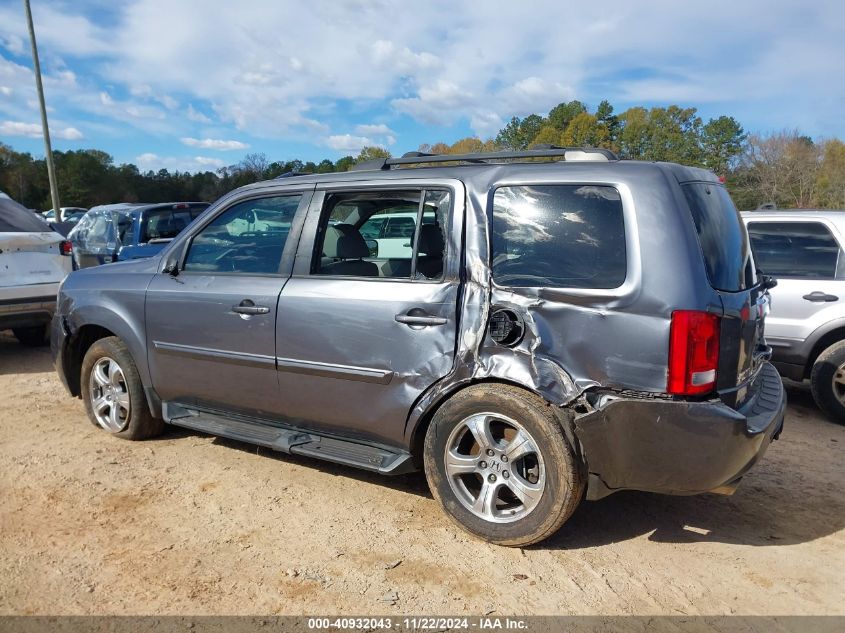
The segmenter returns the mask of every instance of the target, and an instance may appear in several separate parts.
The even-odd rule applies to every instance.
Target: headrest
[[[418,245],[418,252],[431,256],[437,256],[442,255],[444,248],[444,240],[441,228],[439,224],[425,224],[421,226]]]
[[[349,224],[336,224],[327,228],[324,242],[323,251],[325,257],[340,259],[357,259],[369,256],[369,249],[364,238],[356,228]]]

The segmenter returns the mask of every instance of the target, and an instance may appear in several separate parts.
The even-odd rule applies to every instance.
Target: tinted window
[[[183,270],[210,273],[278,274],[282,254],[301,196],[295,195],[245,201],[226,210],[207,225],[193,238],[183,266]]]
[[[141,230],[140,242],[144,243],[154,239],[171,239],[175,237],[204,211],[206,207],[199,208],[173,209],[156,209],[145,213]]]
[[[747,225],[756,264],[762,272],[779,277],[821,278],[834,279],[840,254],[840,247],[826,226],[817,222],[752,222]]]
[[[495,281],[504,286],[539,286],[606,289],[618,287],[624,283],[627,271],[626,262],[625,233],[622,206],[618,191],[613,187],[585,185],[544,185],[537,186],[503,187],[496,190],[493,199],[492,226],[492,268]]]
[[[452,198],[447,191],[418,190],[367,192],[335,194],[327,196],[319,233],[314,268],[316,274],[339,276],[435,279],[442,277],[445,251],[445,234]],[[423,200],[423,226],[418,236],[421,197]]]
[[[724,291],[735,292],[749,287],[755,283],[755,275],[750,263],[750,252],[746,232],[738,212],[724,186],[706,183],[683,184],[683,190],[692,214],[710,283],[713,288]]]

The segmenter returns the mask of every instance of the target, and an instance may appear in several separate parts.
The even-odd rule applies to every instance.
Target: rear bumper
[[[56,305],[56,298],[55,294],[40,296],[28,296],[23,298],[5,299],[0,299],[0,330],[14,328],[33,327],[49,323],[55,311]]]
[[[686,495],[712,491],[730,493],[735,489],[742,476],[762,457],[772,440],[777,438],[782,428],[785,414],[786,396],[780,376],[770,363],[765,363],[755,380],[756,395],[739,410],[732,409],[719,401],[698,402],[602,396],[597,403],[596,410],[576,420],[576,435],[583,446],[589,469],[588,499],[598,499],[618,490],[631,489],[668,494]]]

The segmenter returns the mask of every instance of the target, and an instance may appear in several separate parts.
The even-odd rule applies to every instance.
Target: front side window
[[[624,219],[619,192],[614,187],[591,185],[539,185],[529,186],[500,187],[494,192],[491,227],[492,271],[495,282],[501,286],[520,287],[549,287],[611,289],[623,285],[627,273]]]
[[[835,238],[823,223],[814,222],[752,222],[748,224],[748,230],[756,265],[762,272],[779,277],[833,279],[837,277],[837,267],[840,259],[841,249]]]
[[[282,255],[302,194],[250,200],[234,205],[219,215],[202,229],[192,240],[182,269],[189,272],[209,273],[278,274]]]
[[[336,193],[327,196],[319,230],[313,272],[321,275],[431,280],[443,278],[446,233],[452,197],[448,191],[413,189],[374,192]]]

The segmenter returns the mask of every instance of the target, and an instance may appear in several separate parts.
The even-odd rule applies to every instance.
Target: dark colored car
[[[100,205],[89,210],[70,232],[67,237],[73,243],[73,258],[75,270],[117,261],[149,257],[156,254],[208,207],[208,203],[191,202],[189,203],[129,204]]]
[[[392,475],[424,468],[432,492],[450,517],[474,535],[507,546],[538,542],[555,532],[581,502],[628,488],[670,494],[730,493],[782,429],[786,395],[762,333],[769,302],[766,279],[756,277],[745,227],[723,184],[711,172],[664,163],[621,161],[607,150],[550,148],[538,151],[439,156],[418,154],[366,163],[347,173],[299,176],[250,185],[226,195],[155,257],[72,273],[61,288],[51,339],[57,370],[71,394],[82,397],[93,423],[120,438],[143,439],[160,433],[166,423]],[[376,226],[409,215],[398,241],[380,244]]]

